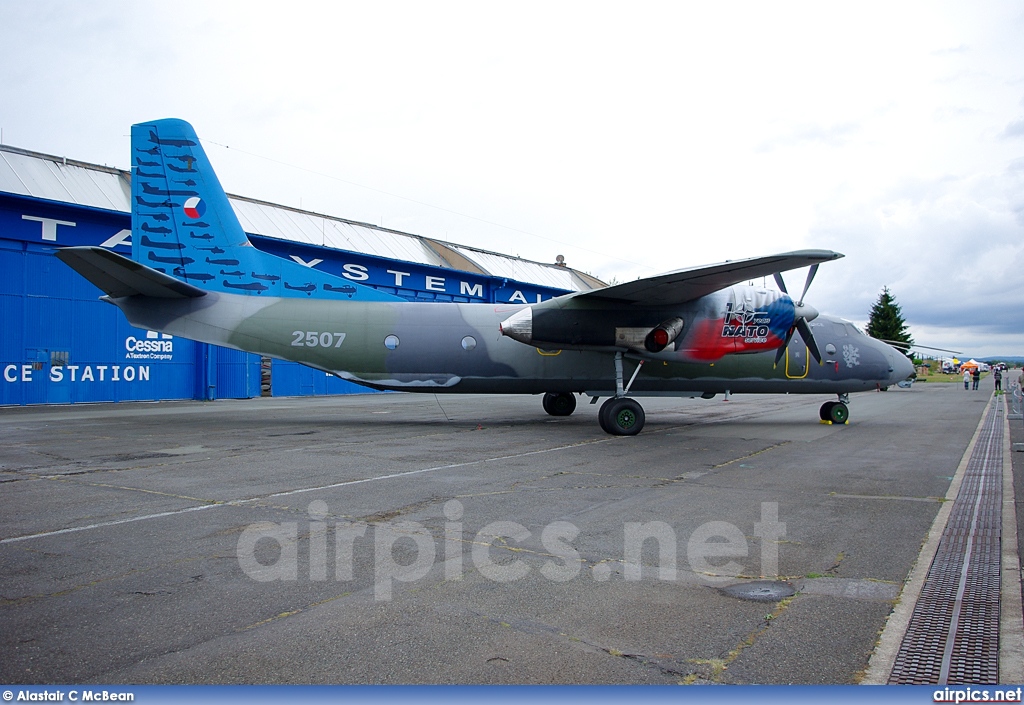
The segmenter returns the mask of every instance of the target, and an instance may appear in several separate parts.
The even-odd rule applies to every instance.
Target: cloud
[[[1006,126],[1001,136],[1005,139],[1024,137],[1024,118],[1022,118],[1013,122]]]
[[[964,106],[943,106],[934,109],[933,116],[935,120],[941,122],[949,121],[964,117],[972,117],[982,114],[982,111],[978,109]]]
[[[836,148],[848,145],[861,132],[861,125],[857,122],[846,122],[828,126],[816,125],[807,125],[797,126],[788,133],[773,138],[763,142],[756,147],[755,151],[760,153],[769,152],[783,148],[810,145],[821,145]]]
[[[977,351],[983,340],[993,354],[1013,352],[994,348],[1020,339],[1024,322],[1024,240],[1024,225],[1011,196],[1024,188],[1024,169],[1008,169],[1002,174],[964,178],[951,176],[905,180],[872,200],[824,206],[812,230],[813,239],[839,247],[848,257],[818,274],[821,284],[813,303],[822,309],[863,323],[882,286],[888,286],[900,304],[915,339],[921,344]]]
[[[963,54],[971,51],[970,47],[965,44],[957,45],[959,46],[940,49],[931,52],[931,56],[946,56],[958,54]]]
[[[854,14],[842,7],[745,4],[743,12],[713,3],[653,5],[635,14],[577,4],[533,5],[515,14],[488,4],[411,5],[400,11],[370,3],[281,8],[268,3],[186,1],[173,24],[159,5],[137,2],[83,16],[75,2],[0,3],[0,24],[9,30],[0,52],[11,79],[0,82],[0,119],[6,141],[26,148],[125,167],[128,124],[153,117],[180,116],[194,123],[229,191],[547,262],[562,253],[573,266],[622,280],[682,267],[814,246],[846,252],[847,258],[822,267],[808,298],[818,309],[863,322],[882,285],[890,284],[920,342],[946,347],[989,340],[1017,346],[1021,335],[1006,333],[1020,316],[1008,301],[1021,295],[1024,162],[1021,158],[1022,14],[1013,0],[977,8],[917,0]]]

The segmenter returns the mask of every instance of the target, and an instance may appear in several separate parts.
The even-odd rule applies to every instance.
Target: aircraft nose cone
[[[912,361],[901,353],[897,352],[893,365],[893,370],[891,376],[892,380],[898,382],[910,378],[915,372]]]
[[[904,355],[900,355],[893,367],[893,374],[896,375],[896,379],[906,379],[913,374],[913,363]]]

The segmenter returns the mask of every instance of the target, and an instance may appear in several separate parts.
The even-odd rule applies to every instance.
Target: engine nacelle
[[[653,353],[657,353],[663,351],[669,344],[674,342],[682,332],[684,325],[683,319],[678,317],[673,317],[660,324],[648,333],[644,341],[644,346],[646,350]]]
[[[627,349],[643,352],[657,353],[668,349],[682,333],[685,323],[681,317],[672,317],[655,326],[648,325],[614,326],[614,318],[636,318],[635,314],[621,314],[615,317],[604,311],[578,311],[546,310],[529,307],[517,312],[501,323],[499,327],[502,334],[526,344],[573,348],[586,348]]]

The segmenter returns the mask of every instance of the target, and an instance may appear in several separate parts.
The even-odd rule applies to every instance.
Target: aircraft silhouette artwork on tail
[[[818,313],[805,299],[819,265],[843,256],[829,250],[806,250],[699,266],[593,290],[570,293],[533,305],[426,302],[408,301],[362,284],[256,250],[250,243],[191,125],[169,118],[132,126],[132,153],[146,153],[146,162],[136,156],[133,179],[132,260],[98,246],[59,249],[57,256],[104,292],[104,299],[120,308],[133,326],[300,363],[374,389],[442,393],[543,394],[542,408],[554,417],[573,414],[578,394],[607,399],[597,412],[600,428],[613,435],[634,435],[644,427],[645,415],[637,396],[712,397],[721,393],[834,394],[818,411],[822,422],[846,423],[850,393],[887,388],[914,375],[910,361],[894,347],[868,337],[847,321]],[[169,181],[188,170],[189,197],[182,202],[145,200],[152,189],[138,173],[144,166],[146,177]],[[780,272],[810,268],[799,301],[790,298]],[[776,279],[778,291],[746,283],[769,275]],[[228,272],[208,252],[227,255],[238,267]],[[174,264],[173,276],[146,265],[150,262]],[[142,218],[155,218],[169,226],[155,230]]]
[[[151,250],[147,255],[148,260],[162,263],[182,265],[190,264],[194,262],[193,258],[185,257],[179,257],[161,256],[157,255]],[[173,243],[162,243],[157,246],[166,245],[173,246]]]
[[[241,284],[232,282],[224,281],[223,284],[225,287],[247,291],[253,291],[259,293],[269,290],[267,286],[257,282],[241,283]]]
[[[150,142],[160,146],[187,147],[193,147],[198,146],[198,138],[192,139],[186,139],[160,138],[155,129],[151,129],[149,136]],[[137,138],[133,131],[133,144]]]
[[[323,286],[324,289],[328,291],[332,291],[346,294],[350,297],[356,293],[355,287],[347,285],[339,287],[336,287],[326,282]]]
[[[169,196],[193,196],[197,194],[194,190],[186,189],[162,189],[155,187],[148,183],[143,181],[140,181],[143,191],[146,195]]]
[[[315,291],[317,287],[315,283],[307,283],[303,285],[292,285],[286,282],[284,285],[285,288],[293,291],[297,291],[302,292],[310,296],[314,290]]]
[[[216,278],[214,275],[207,273],[187,272],[183,270],[183,268],[178,267],[173,270],[173,274],[186,280],[186,281],[193,280],[205,283]]]
[[[151,249],[180,250],[184,248],[183,244],[176,242],[169,242],[157,241],[143,234],[142,239],[142,245]]]
[[[135,202],[139,205],[156,208],[171,208],[176,205],[170,201],[156,202],[147,201],[140,196],[135,196]]]

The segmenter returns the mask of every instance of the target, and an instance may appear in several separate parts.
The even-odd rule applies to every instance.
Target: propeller
[[[820,265],[816,263],[810,267],[800,299],[795,304],[795,317],[794,326],[788,331],[783,345],[778,348],[775,360],[775,366],[779,364],[786,351],[795,331],[799,331],[810,353],[819,364],[821,363],[821,355],[808,324],[818,316],[818,311],[810,305],[804,303],[804,299]],[[780,272],[774,272],[774,278],[781,291],[788,295],[788,291]]]

